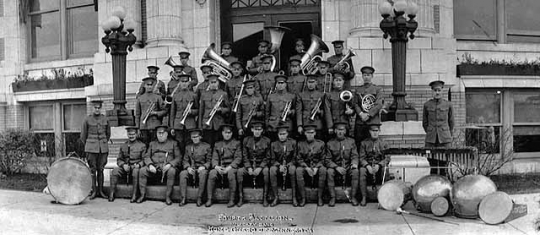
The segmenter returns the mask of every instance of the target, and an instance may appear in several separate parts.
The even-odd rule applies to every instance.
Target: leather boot
[[[207,207],[211,207],[212,205],[212,199],[215,187],[215,179],[208,181],[207,190],[207,200],[205,206]]]
[[[327,186],[329,187],[330,199],[329,203],[329,207],[334,207],[335,205],[335,198],[336,196],[335,191],[335,187],[336,186],[328,184],[330,185]]]
[[[139,179],[139,187],[140,195],[138,199],[137,198],[136,203],[141,203],[145,201],[146,189],[147,182],[147,178],[146,177],[142,177],[140,178]]]
[[[268,207],[269,205],[267,197],[268,197],[268,185],[266,182],[263,189],[263,207]]]
[[[95,199],[97,195],[96,179],[96,175],[92,175],[92,191],[89,198],[91,200]]]
[[[242,183],[239,182],[238,185],[238,190],[239,196],[238,201],[236,205],[238,206],[236,207],[240,207],[242,206],[244,202],[243,201],[243,187]]]
[[[98,171],[97,178],[98,188],[98,192],[97,192],[99,196],[105,199],[109,198],[108,197],[103,191],[104,177],[103,170],[99,170],[101,171]]]
[[[296,185],[296,181],[295,177],[290,177],[291,179],[292,198],[292,201],[293,207],[298,207],[297,195],[296,194],[297,190]]]
[[[136,202],[138,190],[138,176],[133,176],[132,179],[132,184],[133,182],[132,189],[132,196],[130,202],[131,203],[132,203]]]
[[[364,180],[360,180],[360,189],[362,196],[360,204],[362,206],[366,206],[367,204],[367,182]]]
[[[113,202],[115,200],[115,196],[114,195],[116,190],[117,184],[117,176],[112,176],[114,177],[111,177],[110,187],[108,200],[109,202]]]
[[[228,208],[230,208],[234,206],[235,204],[234,202],[236,194],[236,182],[229,182],[229,201],[227,205]]]
[[[181,207],[185,205],[186,205],[187,191],[187,181],[181,178],[180,179],[180,199],[179,206]]]
[[[356,183],[352,182],[351,189],[351,202],[353,206],[358,206],[357,196],[358,184],[359,183]]]
[[[171,205],[172,203],[171,197],[173,186],[168,184],[167,182],[166,195],[165,204],[167,205]]]
[[[321,180],[319,180],[318,185],[317,193],[318,199],[318,203],[316,204],[320,207],[324,205],[323,196],[324,191],[325,187],[325,182]]]
[[[300,207],[304,207],[306,202],[306,195],[305,184],[304,182],[299,180],[298,183],[298,191],[300,195],[300,201],[298,205]],[[293,207],[294,205],[294,200],[293,202]]]
[[[272,190],[274,195],[274,199],[270,205],[272,207],[274,207],[279,204],[279,188],[276,184],[276,186],[272,186]]]

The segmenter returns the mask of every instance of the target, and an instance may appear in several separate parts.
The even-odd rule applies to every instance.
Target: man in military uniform
[[[251,65],[248,61],[248,73],[253,76],[258,74],[262,72],[263,70],[261,64],[262,66],[262,56],[268,53],[269,46],[269,42],[266,40],[260,40],[258,44],[258,48],[259,54],[252,58],[251,63]]]
[[[178,142],[181,150],[183,152],[188,141],[189,136],[188,131],[189,129],[193,129],[197,127],[196,120],[194,118],[198,116],[199,108],[199,101],[197,95],[193,91],[189,89],[189,82],[190,77],[186,74],[181,74],[179,77],[179,89],[174,96],[170,111],[169,124],[173,129],[171,129],[171,133],[175,138]],[[186,112],[188,105],[192,106]]]
[[[179,65],[174,65],[173,68],[173,70],[171,74],[171,78],[167,85],[167,96],[173,97],[171,96],[175,95],[173,93],[176,88],[180,82],[179,79],[181,74],[182,75],[188,75],[188,79],[189,77],[191,79],[188,74],[183,73],[183,66]]]
[[[245,94],[243,94],[240,100],[240,104],[238,106],[238,110],[236,114],[236,127],[238,131],[238,135],[242,137],[245,136],[251,135],[250,128],[250,123],[251,123],[257,120],[261,121],[264,116],[264,102],[261,96],[255,96],[255,86],[256,82],[253,80],[246,80],[244,83]]]
[[[213,69],[214,68],[209,65],[206,65],[204,64],[200,66],[201,71],[203,75],[204,81],[198,84],[195,90],[196,93],[199,98],[202,96],[202,93],[206,92],[209,90],[208,87],[209,83],[208,80],[208,76],[212,74]]]
[[[244,176],[249,175],[253,177],[253,186],[255,189],[256,178],[262,175],[264,180],[263,201],[263,206],[265,207],[269,206],[267,198],[269,185],[269,171],[268,167],[269,161],[269,154],[271,142],[270,139],[262,135],[263,131],[263,122],[254,122],[251,124],[253,136],[248,136],[244,138],[242,147],[243,147],[242,155],[243,167],[238,170],[237,175],[237,180],[239,188],[239,200],[236,206],[241,207],[243,204],[243,186]]]
[[[284,75],[276,75],[275,78],[276,87],[276,91],[269,96],[266,105],[266,114],[267,136],[273,141],[277,140],[277,127],[280,125],[287,126],[289,133],[293,131],[293,120],[292,118],[295,113],[296,97],[294,94],[287,92],[286,87],[287,83],[287,77]],[[285,110],[287,105],[289,106],[288,110],[289,111]]]
[[[382,87],[379,87],[372,83],[374,68],[369,66],[365,66],[361,68],[362,76],[364,83],[363,85],[357,88],[353,104],[355,111],[357,115],[356,120],[354,133],[357,146],[359,146],[364,139],[369,138],[369,132],[368,132],[370,124],[381,124],[380,115],[380,111],[382,107]],[[366,102],[369,104],[373,104],[369,110],[365,110],[363,104],[364,100],[371,100],[374,102]]]
[[[159,125],[156,129],[157,140],[150,143],[145,155],[145,166],[140,169],[139,176],[140,196],[137,200],[137,203],[141,203],[145,200],[147,180],[150,177],[161,177],[161,181],[162,183],[166,175],[166,185],[165,202],[167,206],[172,204],[171,196],[177,170],[180,166],[182,156],[177,142],[173,140],[168,139],[168,126],[164,125]]]
[[[454,125],[453,107],[451,102],[442,98],[442,94],[444,83],[443,81],[433,81],[429,84],[433,92],[433,99],[428,100],[423,107],[423,122],[422,120],[423,127],[426,133],[425,144],[426,147],[450,147],[452,140],[452,136]]]
[[[166,93],[165,83],[157,78],[159,67],[155,66],[147,66],[148,73],[148,77],[152,78],[154,80],[153,83],[154,84],[151,89],[152,89],[154,93],[160,95],[164,100]],[[136,98],[145,93],[145,84],[144,79],[146,79],[147,78],[143,78],[143,80],[136,95]]]
[[[300,65],[301,61],[298,59],[291,59],[290,62],[290,75],[288,79],[288,91],[294,94],[298,94],[301,93],[305,89],[306,81],[306,76],[301,74],[300,71],[301,70]]]
[[[136,125],[139,129],[141,136],[141,140],[147,145],[156,138],[155,131],[156,127],[162,124],[162,118],[166,115],[167,111],[164,103],[160,95],[154,94],[152,88],[154,80],[150,78],[144,78],[145,86],[145,93],[138,98],[136,104],[135,121]]]
[[[323,60],[318,62],[317,67],[318,69],[316,74],[317,76],[317,84],[316,89],[321,92],[325,93],[330,91],[332,86],[332,78],[331,80],[332,74],[328,72],[329,67],[329,63],[328,62]]]
[[[323,124],[322,119],[324,118],[323,113],[323,108],[324,96],[323,92],[316,90],[317,82],[317,75],[307,75],[307,84],[306,86],[307,90],[299,94],[296,100],[296,115],[298,130],[299,135],[303,135],[303,125],[316,125],[316,137],[322,139],[323,137],[322,132],[323,128]]]
[[[226,207],[230,208],[235,205],[235,199],[237,184],[236,186],[237,171],[242,160],[242,150],[240,141],[233,139],[233,125],[225,124],[221,126],[223,140],[216,143],[213,149],[211,165],[214,168],[210,171],[207,189],[207,198],[206,207],[210,207],[212,204],[212,199],[215,188],[215,183],[219,176],[223,185],[223,179],[225,176],[228,180],[229,190],[229,201]]]
[[[265,55],[261,57],[262,61],[262,71],[254,77],[252,78],[257,81],[259,85],[259,94],[261,94],[262,98],[266,101],[269,95],[273,92],[274,92],[275,86],[275,78],[278,74],[270,70],[273,59],[274,58],[270,55]]]
[[[205,138],[206,142],[212,145],[216,142],[219,137],[219,127],[224,124],[226,119],[226,115],[230,112],[230,105],[229,105],[227,93],[220,89],[219,88],[219,84],[218,75],[213,74],[208,76],[209,82],[209,91],[201,94],[200,103],[199,122],[199,126],[203,131],[203,135],[206,139]],[[210,117],[211,113],[213,109],[215,109],[215,113],[213,117]],[[220,99],[221,103],[216,107]]]
[[[351,192],[350,199],[353,206],[357,206],[358,202],[356,198],[356,194],[358,189],[359,179],[359,171],[358,169],[359,157],[356,145],[354,139],[345,136],[347,123],[340,122],[335,124],[336,137],[327,143],[327,156],[326,161],[328,185],[330,196],[329,206],[331,207],[335,206],[335,180],[334,182],[336,171],[342,178],[342,187],[345,188],[346,177],[349,176],[351,179]]]
[[[278,127],[278,140],[271,143],[270,152],[270,159],[271,165],[269,170],[271,187],[274,195],[274,199],[270,205],[272,207],[276,206],[279,202],[278,180],[277,175],[282,176],[282,188],[285,189],[287,175],[289,175],[292,191],[292,196],[293,206],[297,208],[298,204],[296,193],[296,140],[289,138],[289,126],[283,125]]]
[[[89,199],[93,199],[97,196],[104,198],[108,198],[103,191],[103,185],[104,179],[103,170],[107,162],[108,153],[109,151],[108,144],[111,134],[111,128],[108,120],[101,112],[102,104],[101,100],[92,100],[93,113],[85,118],[82,125],[80,137],[85,146],[85,152],[92,176],[92,193]],[[97,177],[97,189],[96,186],[96,175]]]
[[[360,171],[360,189],[362,196],[360,204],[361,206],[365,206],[367,203],[367,178],[368,174],[373,177],[374,181],[374,185],[379,183],[377,182],[382,180],[382,171],[385,170],[385,166],[388,164],[388,160],[385,155],[385,151],[389,148],[387,143],[380,139],[379,138],[380,124],[371,124],[369,130],[371,138],[369,138],[361,142],[359,153],[360,163],[361,167],[359,173]]]
[[[295,41],[295,51],[294,55],[293,55],[289,58],[289,62],[292,60],[299,60],[304,56],[305,52],[305,44],[303,40],[304,39],[298,38]]]
[[[138,182],[139,172],[140,169],[143,165],[144,155],[146,152],[146,145],[142,142],[137,139],[137,132],[138,128],[134,126],[128,126],[126,128],[128,139],[125,143],[121,145],[119,151],[117,159],[117,167],[114,168],[112,172],[110,193],[109,194],[109,200],[110,202],[114,201],[115,197],[114,195],[116,190],[118,179],[121,177],[125,177],[129,183],[129,177],[132,177],[132,197],[130,201],[131,203],[135,202],[137,198],[137,194],[139,186]]]
[[[297,150],[298,153],[296,159],[297,163],[296,174],[296,179],[300,195],[300,201],[299,206],[302,207],[306,204],[305,176],[308,175],[311,179],[311,184],[313,188],[316,175],[318,180],[317,183],[318,187],[317,194],[318,199],[317,206],[323,206],[324,204],[322,197],[326,183],[327,171],[326,167],[323,165],[326,157],[326,144],[321,140],[315,139],[316,129],[316,125],[306,125],[304,128],[304,132],[306,139],[298,143]]]
[[[180,190],[181,200],[179,206],[183,206],[186,204],[187,190],[187,182],[189,178],[193,182],[192,186],[195,187],[195,182],[197,178],[199,180],[196,205],[199,207],[203,204],[202,198],[206,185],[206,180],[211,163],[211,159],[212,149],[210,144],[201,141],[202,136],[202,131],[199,129],[192,129],[190,132],[192,143],[187,146],[186,147],[183,163],[183,169],[180,175]]]
[[[230,114],[231,122],[235,119],[235,115],[238,110],[235,110],[236,105],[240,98],[242,94],[240,94],[241,90],[242,90],[243,82],[248,79],[247,76],[243,74],[243,65],[240,61],[235,61],[230,64],[232,74],[232,78],[228,81],[227,81],[225,85],[226,87],[225,91],[227,92],[229,100],[232,102],[232,108],[233,112],[231,116]]]
[[[190,75],[191,78],[190,85],[191,88],[195,87],[198,83],[198,79],[196,70],[188,64],[190,53],[186,51],[181,51],[179,53],[181,65],[183,68],[183,73],[186,74]]]
[[[221,57],[227,61],[227,62],[232,63],[238,61],[238,58],[232,55],[232,43],[230,42],[223,42],[221,45],[221,50],[222,52]]]
[[[340,95],[344,91],[343,87],[344,81],[344,74],[338,71],[333,74],[333,90],[325,95],[325,100],[324,105],[324,109],[326,124],[328,128],[328,133],[330,136],[334,135],[333,125],[337,122],[344,122],[349,123],[350,117],[354,114],[354,110],[352,108],[352,101],[346,103],[341,100]]]
[[[334,49],[335,55],[329,57],[327,60],[329,63],[329,72],[333,73],[340,70],[344,75],[344,89],[347,90],[351,88],[351,80],[355,77],[355,73],[353,65],[351,58],[345,60],[344,62],[348,64],[351,67],[345,68],[344,63],[338,64],[344,57],[343,51],[343,47],[344,41],[340,40],[336,40],[332,42]]]

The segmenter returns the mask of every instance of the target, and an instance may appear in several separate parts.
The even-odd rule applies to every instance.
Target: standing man
[[[264,100],[259,96],[255,96],[255,84],[256,84],[254,80],[246,80],[244,83],[245,94],[243,94],[240,100],[240,104],[238,106],[238,110],[236,114],[236,127],[238,131],[238,135],[242,138],[245,136],[251,135],[250,128],[250,123],[257,121],[262,121],[264,114],[265,110],[264,105]]]
[[[186,51],[181,51],[179,53],[181,65],[183,68],[183,72],[186,74],[190,75],[191,79],[190,83],[190,87],[195,87],[198,83],[198,79],[197,74],[195,69],[189,65],[188,64],[190,53]]]
[[[221,46],[221,50],[222,52],[221,57],[227,61],[227,62],[232,63],[238,61],[238,58],[232,55],[232,43],[230,42],[223,42]]]
[[[275,80],[276,86],[276,91],[268,97],[266,104],[266,118],[267,132],[268,130],[267,136],[273,141],[277,140],[277,136],[278,126],[287,126],[290,134],[293,130],[293,120],[292,118],[295,113],[296,97],[294,94],[287,92],[286,87],[287,83],[287,77],[284,75],[276,75]],[[285,106],[289,106],[288,108]]]
[[[451,102],[442,98],[442,94],[444,83],[443,81],[433,81],[429,84],[433,92],[433,99],[428,100],[423,107],[423,127],[426,133],[425,144],[426,147],[450,147],[452,140],[452,135],[454,126],[453,107]]]
[[[355,100],[353,103],[354,108],[357,115],[356,120],[354,133],[357,147],[365,139],[370,137],[369,134],[369,124],[381,124],[380,115],[380,111],[382,107],[382,87],[379,87],[372,83],[374,68],[370,66],[365,66],[361,68],[364,84],[356,89]]]
[[[251,63],[247,62],[248,72],[250,75],[254,76],[263,71],[262,66],[261,68],[262,62],[262,56],[268,53],[269,45],[270,43],[266,40],[260,40],[258,44],[258,48],[259,54],[252,58]]]
[[[103,101],[99,100],[92,100],[93,113],[85,118],[81,130],[81,140],[85,146],[85,151],[92,176],[92,194],[90,195],[90,199],[94,199],[97,195],[103,198],[108,198],[103,191],[103,185],[104,179],[103,170],[107,162],[108,153],[109,151],[108,144],[111,134],[111,128],[108,120],[101,112]],[[96,175],[97,177],[97,189],[96,186]]]
[[[287,175],[289,175],[292,191],[292,196],[293,206],[297,208],[298,204],[296,193],[296,144],[296,140],[289,138],[289,126],[278,126],[278,140],[271,143],[270,152],[270,158],[271,166],[269,170],[270,174],[270,181],[272,189],[274,195],[274,199],[270,205],[272,207],[276,206],[279,202],[278,175],[282,176],[282,189],[285,189]]]
[[[323,108],[324,96],[323,92],[316,90],[317,83],[316,78],[317,80],[317,75],[308,75],[307,80],[307,90],[299,94],[296,101],[296,115],[298,130],[298,135],[303,135],[303,125],[316,125],[316,137],[322,139],[323,139],[322,131],[323,129],[323,124],[322,119],[324,118],[323,113]]]
[[[168,138],[168,126],[164,125],[159,125],[156,129],[157,140],[150,143],[145,155],[145,166],[141,168],[139,176],[140,196],[137,200],[137,203],[141,203],[145,200],[147,180],[150,177],[161,177],[161,183],[166,177],[166,185],[165,202],[167,206],[172,204],[171,196],[177,170],[180,166],[182,156],[177,142]]]
[[[318,201],[317,206],[323,206],[324,204],[322,197],[325,186],[327,174],[327,170],[324,164],[326,152],[326,146],[324,142],[318,139],[315,139],[316,125],[306,125],[304,128],[304,133],[307,139],[299,142],[297,149],[298,153],[296,159],[297,163],[296,174],[296,179],[300,195],[300,201],[299,206],[302,207],[305,205],[306,201],[305,180],[304,176],[308,175],[311,179],[311,185],[313,186],[315,177],[317,176],[318,187],[317,194]]]
[[[236,206],[241,207],[243,204],[243,186],[244,176],[249,175],[253,177],[253,187],[256,188],[256,179],[262,174],[264,182],[263,199],[263,206],[265,207],[269,206],[267,198],[269,185],[269,171],[268,167],[269,161],[269,154],[271,142],[270,139],[262,135],[263,131],[263,122],[254,122],[251,124],[253,136],[248,136],[244,138],[242,155],[243,167],[238,170],[237,175],[237,180],[239,188],[239,200]]]
[[[157,78],[159,67],[155,66],[147,66],[148,73],[148,77],[152,78],[154,80],[152,89],[154,93],[160,95],[164,100],[166,93],[165,83]],[[143,78],[143,80],[136,95],[136,98],[145,93],[145,84],[144,79],[146,79],[147,78]]]
[[[303,40],[304,39],[298,38],[295,41],[295,54],[294,54],[289,58],[289,62],[294,59],[297,60],[299,60],[304,56],[305,52],[305,44]]]
[[[267,54],[261,57],[262,61],[262,71],[252,78],[257,81],[259,85],[259,93],[262,96],[263,100],[267,101],[268,96],[274,91],[275,87],[275,78],[278,74],[270,70],[273,59],[273,57],[272,56]]]
[[[305,88],[306,80],[306,76],[301,74],[300,71],[300,65],[301,61],[298,59],[291,59],[290,62],[290,75],[288,79],[288,91],[296,95],[302,92]]]
[[[332,74],[328,71],[329,67],[329,63],[328,62],[323,60],[324,61],[319,61],[317,65],[318,70],[316,74],[317,74],[317,90],[324,93],[330,91],[332,86],[332,80],[331,78]]]
[[[170,111],[169,124],[172,128],[171,133],[178,142],[181,150],[184,154],[185,147],[188,141],[189,136],[188,131],[189,129],[193,129],[197,127],[197,124],[195,119],[198,115],[199,109],[199,101],[197,95],[193,91],[189,89],[190,76],[186,74],[179,75],[179,89],[173,98],[173,102]]]
[[[156,138],[155,129],[158,126],[162,124],[162,118],[166,115],[167,111],[160,95],[154,94],[152,89],[154,81],[152,78],[148,77],[143,80],[145,83],[145,93],[138,98],[136,104],[135,122],[140,131],[141,139],[147,145]]]
[[[356,194],[358,189],[359,179],[359,171],[358,169],[359,157],[355,141],[351,138],[345,136],[347,123],[339,122],[341,123],[335,123],[336,138],[330,140],[327,144],[327,157],[326,162],[328,186],[330,193],[330,198],[329,207],[335,207],[335,180],[334,182],[336,171],[342,178],[342,187],[345,188],[346,177],[349,176],[351,179],[351,192],[350,199],[353,206],[357,206],[358,202],[356,198]]]
[[[248,79],[247,75],[244,75],[244,70],[243,65],[240,61],[235,61],[230,64],[232,74],[232,78],[228,81],[227,81],[225,85],[226,89],[224,90],[228,93],[228,98],[231,102],[232,115],[230,115],[230,123],[233,123],[235,121],[235,117],[238,110],[235,110],[235,107],[240,107],[239,106],[240,104],[237,105],[237,103],[242,94],[240,93],[244,84],[243,82]]]
[[[171,97],[175,94],[172,94],[173,92],[180,82],[179,79],[181,75],[187,75],[189,79],[191,79],[189,74],[187,74],[183,73],[183,66],[179,65],[174,65],[173,68],[173,70],[171,74],[171,78],[167,85],[167,96],[171,96]]]
[[[351,80],[355,77],[355,73],[353,65],[352,60],[351,58],[345,60],[344,62],[348,64],[351,67],[345,68],[344,63],[338,63],[344,58],[343,49],[344,40],[336,40],[332,42],[332,43],[334,47],[335,55],[331,56],[327,60],[329,63],[329,72],[333,73],[337,71],[343,72],[345,81],[344,85],[344,89],[348,90],[349,89],[351,88]]]
[[[208,80],[208,76],[212,74],[213,70],[213,67],[209,65],[204,64],[200,66],[200,69],[202,73],[204,81],[198,84],[194,90],[199,98],[203,95],[201,94],[209,90],[208,87],[209,83]]]
[[[349,123],[350,117],[354,114],[354,110],[352,108],[352,100],[349,102],[343,102],[340,97],[341,93],[345,90],[343,89],[344,79],[344,74],[338,71],[333,74],[333,87],[332,91],[326,94],[325,97],[324,109],[326,124],[328,128],[328,135],[330,136],[334,135],[334,123],[340,122],[344,122]],[[349,124],[346,128],[349,129]]]
[[[385,170],[385,166],[388,164],[388,160],[385,155],[385,152],[388,148],[388,144],[379,138],[380,124],[371,124],[369,130],[371,137],[361,142],[359,154],[361,167],[360,170],[360,189],[362,196],[360,204],[361,206],[365,206],[367,203],[367,179],[368,173],[374,180],[374,185],[378,184],[378,181],[382,181],[383,171]]]
[[[114,168],[112,172],[111,183],[111,187],[109,195],[109,202],[114,201],[115,197],[114,195],[116,190],[118,179],[121,177],[125,177],[129,183],[129,177],[132,177],[132,197],[129,203],[134,203],[137,198],[137,194],[139,186],[138,182],[139,172],[140,169],[143,165],[144,155],[146,152],[146,145],[142,142],[137,139],[137,132],[138,128],[135,126],[128,126],[126,128],[128,139],[125,143],[121,145],[117,159],[117,167]]]
[[[221,125],[225,123],[226,117],[230,111],[230,106],[229,106],[227,93],[220,89],[219,88],[219,84],[218,75],[213,74],[208,76],[209,82],[209,91],[202,93],[200,100],[199,126],[203,131],[203,135],[206,139],[206,142],[212,145],[218,140],[219,136],[219,129]],[[213,116],[210,115],[214,112]]]
[[[210,171],[207,189],[207,198],[206,207],[210,207],[212,204],[212,199],[215,188],[215,181],[219,178],[227,177],[229,188],[229,201],[226,207],[230,208],[234,206],[237,186],[236,184],[237,170],[242,161],[242,150],[240,141],[233,139],[233,125],[225,124],[221,126],[223,140],[216,143],[213,149],[211,164],[212,170]],[[221,182],[223,183],[223,178]]]
[[[187,183],[188,179],[192,179],[192,186],[195,187],[196,179],[199,180],[196,205],[199,207],[203,205],[202,198],[206,185],[206,180],[211,162],[211,152],[212,150],[210,144],[201,141],[202,137],[202,131],[199,129],[192,129],[190,132],[192,143],[186,146],[185,155],[183,162],[183,169],[180,175],[180,190],[181,200],[179,206],[182,206],[186,204],[187,192]]]

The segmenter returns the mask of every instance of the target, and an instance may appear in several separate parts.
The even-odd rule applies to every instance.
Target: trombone
[[[285,106],[281,114],[280,120],[283,122],[285,122],[292,105],[292,101],[288,101]]]
[[[320,98],[318,98],[317,102],[311,111],[311,114],[309,118],[312,121],[316,120],[315,119],[315,117],[322,104],[322,99]]]
[[[143,124],[145,125],[150,115],[154,109],[156,104],[156,102],[152,102],[151,104],[146,111],[144,117],[142,121],[142,125]]]
[[[223,95],[221,95],[216,103],[210,113],[209,118],[205,124],[208,126],[210,126],[210,123],[211,121],[215,115],[218,109],[223,101]]]
[[[193,106],[193,101],[190,101],[186,107],[183,112],[182,118],[180,122],[181,125],[184,125],[187,117],[191,110],[192,104]]]
[[[333,79],[333,75],[330,73],[326,73],[324,79],[323,89],[323,93],[327,93],[331,92],[332,83]]]

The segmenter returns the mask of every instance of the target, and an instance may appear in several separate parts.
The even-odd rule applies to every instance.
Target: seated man
[[[312,187],[314,187],[314,179],[317,175],[318,185],[317,193],[318,199],[317,205],[322,206],[324,205],[322,197],[325,186],[327,173],[326,167],[324,165],[326,150],[326,146],[323,141],[315,138],[316,125],[306,125],[304,128],[304,133],[307,139],[299,142],[297,147],[298,151],[297,158],[296,179],[301,197],[299,205],[302,208],[306,202],[306,196],[304,176],[307,175],[311,178]]]
[[[134,126],[128,126],[126,128],[128,139],[120,148],[119,153],[117,159],[117,163],[118,167],[113,168],[112,175],[110,184],[111,186],[109,196],[109,200],[110,202],[114,201],[115,197],[114,196],[116,189],[118,178],[122,177],[126,177],[128,184],[129,182],[129,177],[132,177],[132,197],[130,201],[131,203],[135,202],[137,198],[139,170],[143,165],[143,157],[146,152],[146,145],[141,141],[137,139],[137,132],[138,128]]]
[[[380,139],[379,138],[380,124],[371,124],[369,131],[371,137],[362,141],[359,149],[360,163],[361,167],[360,170],[360,189],[362,196],[360,204],[361,206],[365,206],[367,203],[367,175],[368,173],[373,177],[374,185],[377,182],[382,180],[381,167],[384,169],[388,162],[384,154],[388,147],[387,143]],[[375,180],[378,175],[379,180]]]
[[[296,140],[289,138],[289,125],[282,125],[278,127],[278,140],[271,143],[270,152],[270,159],[271,165],[269,170],[270,174],[270,180],[274,197],[274,199],[271,204],[272,207],[276,206],[279,202],[278,180],[277,176],[278,172],[282,178],[282,189],[285,190],[287,175],[289,175],[292,191],[292,199],[294,208],[298,206],[296,195],[296,151]]]
[[[171,196],[173,188],[176,173],[182,157],[177,141],[168,139],[168,126],[164,125],[161,125],[156,128],[157,141],[150,142],[148,149],[145,155],[145,167],[141,168],[139,176],[139,183],[141,196],[137,199],[137,203],[141,203],[145,200],[147,179],[149,177],[161,176],[161,183],[166,175],[166,183],[167,185],[165,202],[168,206],[172,204]]]
[[[198,129],[192,129],[190,132],[192,143],[186,146],[183,162],[183,169],[180,175],[180,190],[181,200],[179,206],[183,206],[186,204],[187,192],[187,180],[191,177],[193,184],[195,188],[196,178],[197,176],[199,180],[199,186],[197,196],[197,201],[196,203],[199,208],[202,204],[202,197],[205,189],[208,170],[210,168],[211,154],[211,148],[210,144],[201,141],[202,137],[202,130]]]

